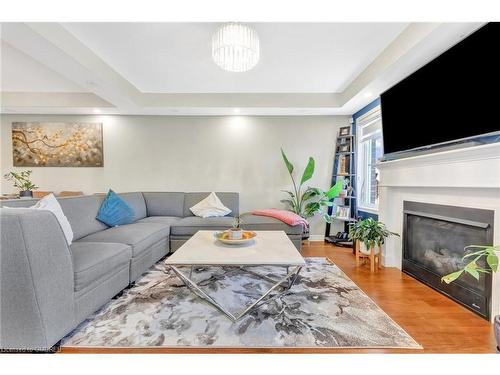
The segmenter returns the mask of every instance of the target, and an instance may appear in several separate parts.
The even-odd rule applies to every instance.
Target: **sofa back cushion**
[[[234,192],[216,192],[217,197],[221,200],[224,205],[232,211],[228,216],[234,217],[239,215],[239,194]],[[195,192],[193,193],[185,193],[184,204],[183,216],[185,217],[194,216],[190,209],[190,208],[204,199],[211,194],[208,192]]]
[[[97,220],[96,217],[101,204],[105,197],[104,195],[89,195],[84,196],[61,198],[57,198],[65,215],[70,223],[74,236],[74,241],[93,233],[104,230],[108,228],[105,224]]]
[[[145,201],[147,209],[147,216],[165,216],[184,217],[184,201],[185,193],[181,192],[144,192],[143,194]]]
[[[121,198],[133,209],[134,213],[134,221],[136,221],[145,218],[147,214],[146,204],[142,192],[132,192],[128,193],[121,193],[117,195]]]

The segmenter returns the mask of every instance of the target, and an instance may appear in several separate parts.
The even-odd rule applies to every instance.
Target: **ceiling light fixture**
[[[232,72],[245,72],[255,67],[259,60],[260,54],[259,38],[257,33],[252,27],[237,23],[229,23],[220,27],[214,34],[212,38],[212,56],[215,63],[224,70]]]

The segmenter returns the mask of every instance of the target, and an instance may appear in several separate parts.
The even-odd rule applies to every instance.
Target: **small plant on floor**
[[[32,170],[26,170],[19,172],[14,172],[12,171],[4,175],[4,178],[8,180],[8,181],[12,181],[15,188],[19,189],[20,193],[20,196],[32,196],[32,191],[37,189],[38,187],[32,183],[30,179],[30,175],[32,174]]]
[[[350,225],[349,232],[349,239],[353,241],[360,241],[365,245],[368,250],[376,246],[379,247],[384,244],[387,238],[392,235],[399,236],[399,234],[388,230],[383,222],[378,221],[371,218],[367,218]]]
[[[293,191],[282,190],[289,195],[289,198],[281,200],[282,203],[286,204],[288,209],[306,219],[308,219],[320,213],[326,222],[331,222],[332,218],[327,212],[328,207],[333,205],[332,200],[338,196],[343,187],[343,182],[340,180],[333,186],[329,190],[325,191],[315,187],[304,187],[304,183],[311,179],[314,173],[315,165],[314,159],[310,157],[307,165],[304,170],[299,185],[294,178],[294,166],[288,159],[282,148],[281,151],[282,157],[291,178],[293,186]]]

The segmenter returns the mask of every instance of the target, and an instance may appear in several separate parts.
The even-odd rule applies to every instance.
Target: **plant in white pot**
[[[233,227],[228,230],[230,239],[237,240],[242,239],[243,235],[243,231],[241,227],[241,225],[243,222],[240,216],[236,216],[233,220],[232,226]]]
[[[462,259],[464,262],[468,261],[465,266],[458,270],[442,277],[441,281],[449,284],[465,274],[469,274],[477,280],[479,281],[481,272],[482,273],[498,272],[498,267],[500,252],[500,246],[486,245],[471,245],[464,248],[465,254]],[[495,334],[497,343],[497,351],[500,351],[500,315],[496,315],[494,319]],[[484,259],[489,268],[482,267],[478,262],[482,261]]]
[[[15,188],[19,189],[19,195],[22,199],[26,197],[29,198],[33,196],[33,191],[39,188],[30,181],[30,175],[32,174],[32,170],[26,170],[19,172],[14,172],[12,171],[4,175],[4,178],[8,180],[8,181],[12,181]]]
[[[356,251],[356,260],[359,265],[359,252],[370,257],[371,269],[374,270],[375,257],[376,255],[380,265],[380,257],[381,247],[385,242],[388,237],[392,235],[399,236],[399,234],[388,230],[384,223],[370,218],[360,220],[355,223],[350,224],[349,233],[349,239],[357,242]]]

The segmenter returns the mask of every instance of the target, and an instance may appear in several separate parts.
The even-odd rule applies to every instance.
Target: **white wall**
[[[59,116],[37,115],[1,115],[1,169],[2,175],[12,169],[11,125],[12,121],[95,121],[103,123],[104,143],[104,168],[33,168],[33,179],[40,189],[58,192],[62,190],[81,190],[86,193],[103,192],[110,188],[119,192],[134,191],[236,191],[240,193],[241,212],[259,208],[281,207],[280,199],[285,197],[279,190],[290,188],[291,184],[281,158],[280,147],[284,148],[300,174],[311,155],[316,161],[316,172],[309,184],[327,189],[331,178],[335,140],[338,128],[349,124],[347,116],[275,117],[228,116],[224,117],[117,116]],[[312,226],[312,234],[324,235],[324,225],[317,219]],[[15,191],[8,182],[3,179],[0,186],[3,193]]]

